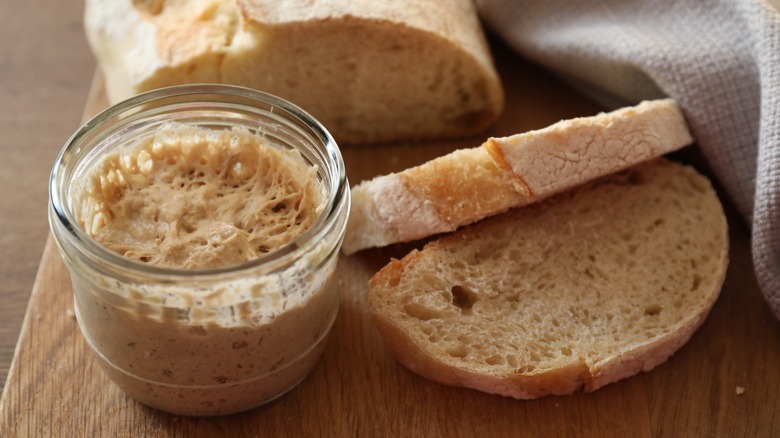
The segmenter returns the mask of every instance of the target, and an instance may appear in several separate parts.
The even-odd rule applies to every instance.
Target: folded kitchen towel
[[[696,141],[713,172],[751,228],[753,258],[759,285],[775,315],[780,319],[780,13],[766,0],[708,0],[696,1],[654,0],[476,0],[480,12],[488,27],[522,55],[557,72],[600,98],[605,105],[615,106],[635,103],[641,100],[669,96],[677,100],[684,112]]]

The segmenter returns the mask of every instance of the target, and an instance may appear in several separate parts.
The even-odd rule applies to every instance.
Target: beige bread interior
[[[462,136],[481,131],[496,119],[503,107],[503,91],[474,7],[470,0],[423,1],[403,0],[388,2],[377,0],[240,0],[86,0],[85,23],[86,35],[104,74],[110,102],[114,103],[143,91],[176,84],[203,82],[236,84],[262,90],[294,102],[318,118],[339,142],[358,143]]]
[[[416,167],[361,183],[352,188],[353,206],[342,250],[348,255],[365,248],[413,240],[449,231],[512,208],[538,201],[559,192],[676,150],[693,142],[683,113],[673,99],[659,99],[593,116],[561,121],[546,128],[502,138],[490,138],[481,147],[459,150]]]
[[[706,317],[719,294],[726,271],[728,252],[727,225],[720,202],[708,180],[689,167],[659,159],[532,205],[490,218],[428,244],[424,249],[389,263],[369,281],[370,310],[389,348],[400,362],[416,373],[438,382],[524,399],[553,394],[566,394],[581,389],[590,391],[661,364],[690,338]]]

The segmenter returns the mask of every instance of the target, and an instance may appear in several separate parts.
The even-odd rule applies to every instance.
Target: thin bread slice
[[[676,150],[691,143],[692,138],[679,106],[672,99],[660,99],[594,116],[561,121],[546,128],[503,138],[490,138],[480,147],[460,150],[398,173],[381,176],[352,187],[353,206],[342,250],[347,255],[362,249],[418,239],[453,230],[514,207],[530,204],[559,192]]]
[[[728,247],[727,224],[719,201],[708,180],[689,167],[659,159],[559,195],[544,202],[496,216],[429,243],[422,251],[414,251],[402,259],[392,261],[369,280],[369,308],[388,347],[402,364],[414,372],[435,381],[523,399],[595,389],[659,365],[681,347],[704,320],[718,296],[726,272]]]

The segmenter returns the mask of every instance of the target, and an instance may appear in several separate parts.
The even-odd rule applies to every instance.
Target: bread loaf
[[[265,91],[294,102],[318,118],[339,142],[357,143],[459,136],[479,132],[495,120],[503,106],[503,93],[474,6],[470,0],[397,0],[393,1],[371,0],[86,0],[85,32],[105,77],[109,99],[113,103],[143,91],[174,84],[211,82],[241,85]]]
[[[718,296],[725,275],[728,249],[727,225],[721,205],[708,180],[690,168],[660,159],[532,205],[490,218],[435,241],[401,259],[391,262],[370,280],[368,298],[372,314],[390,350],[408,369],[435,381],[523,399],[594,389],[658,366],[683,345],[704,320]]]
[[[492,138],[477,148],[460,150],[399,173],[381,176],[352,187],[353,204],[342,250],[347,254],[366,248],[413,240],[449,231],[511,208],[532,203],[564,190],[678,149],[693,142],[681,110],[672,99],[662,99],[643,103],[604,114],[562,121],[543,129],[503,138]]]

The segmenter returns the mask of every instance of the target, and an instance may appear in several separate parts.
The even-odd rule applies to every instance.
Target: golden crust
[[[416,192],[420,198],[428,201],[434,206],[440,217],[450,225],[452,230],[460,226],[474,222],[478,218],[489,216],[506,210],[510,207],[527,203],[531,199],[517,188],[512,174],[497,165],[484,148],[476,148],[457,151],[398,174],[410,191]]]

